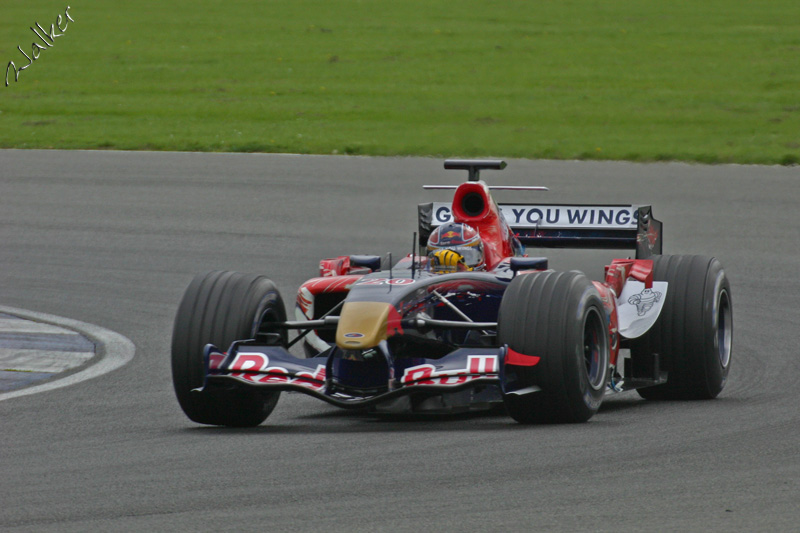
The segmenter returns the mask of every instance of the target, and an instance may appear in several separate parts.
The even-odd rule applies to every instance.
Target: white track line
[[[135,352],[135,346],[129,339],[119,334],[95,325],[66,318],[9,307],[0,306],[0,312],[36,322],[55,325],[75,331],[85,336],[95,343],[98,358],[97,362],[75,373],[42,384],[0,394],[0,401],[8,399],[47,391],[71,385],[103,375],[123,366],[132,360]]]

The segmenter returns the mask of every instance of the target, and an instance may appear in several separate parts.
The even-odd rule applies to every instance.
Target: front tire
[[[657,322],[645,335],[631,341],[631,359],[652,357],[658,353],[668,373],[667,384],[638,389],[641,397],[654,400],[688,400],[713,399],[720,393],[726,382],[730,367],[733,335],[733,321],[731,287],[721,264],[717,259],[698,255],[654,256],[654,280],[668,282],[667,297]]]
[[[202,393],[192,390],[203,386],[205,377],[203,348],[210,343],[226,351],[233,341],[255,338],[264,323],[286,320],[285,308],[280,295],[272,282],[264,276],[221,271],[216,271],[196,276],[186,290],[177,312],[173,329],[171,362],[174,389],[181,408],[190,419],[201,424],[247,427],[259,425],[272,412],[279,398],[279,392],[262,393],[235,389]]]
[[[547,272],[517,276],[507,288],[501,303],[498,319],[498,342],[519,353],[541,358],[534,367],[505,365],[506,380],[514,380],[516,389],[538,387],[541,391],[518,394],[511,391],[504,393],[504,402],[509,415],[521,423],[566,423],[585,422],[599,410],[607,383],[610,353],[608,324],[605,310],[598,291],[583,273],[573,272]]]

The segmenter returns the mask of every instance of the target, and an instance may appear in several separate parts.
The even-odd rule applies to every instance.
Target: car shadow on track
[[[272,422],[268,419],[262,425],[251,428],[237,428],[198,426],[186,429],[209,434],[259,433],[282,434],[319,434],[388,432],[401,431],[405,432],[482,431],[515,430],[521,427],[501,410],[497,412],[486,412],[442,415],[376,415],[371,413],[358,411],[325,411],[293,417],[288,424],[286,419]]]
[[[370,413],[366,410],[343,410],[324,406],[296,415],[276,413],[261,425],[251,428],[237,428],[202,426],[187,427],[186,431],[195,431],[210,435],[247,434],[314,434],[408,432],[438,433],[443,432],[506,431],[510,432],[529,431],[582,431],[586,424],[544,424],[522,425],[512,419],[501,405],[490,410],[455,414],[422,415],[418,414],[392,415]],[[640,410],[653,414],[648,406],[657,407],[657,402],[647,402],[634,395],[627,398],[613,398],[605,401],[597,414],[587,424],[603,426],[616,426],[625,422],[618,418],[618,413]]]
[[[620,395],[615,395],[605,398],[596,416],[601,416],[604,414],[614,413],[628,410],[641,408],[646,405],[656,403],[654,402],[649,402],[639,397],[637,394],[625,392]]]

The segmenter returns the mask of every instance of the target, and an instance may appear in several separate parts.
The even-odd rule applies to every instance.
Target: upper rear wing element
[[[489,194],[489,189],[534,190],[547,190],[547,187],[519,186],[515,187],[489,186],[479,180],[481,170],[502,170],[507,166],[504,160],[470,160],[450,159],[445,161],[445,169],[468,170],[468,182],[457,186],[443,185],[425,185],[425,189],[456,189],[453,204],[443,202],[420,204],[418,209],[419,223],[419,245],[426,246],[429,235],[435,227],[454,220],[453,207],[460,222],[484,221],[489,215],[495,220],[499,219],[503,233],[509,229],[524,245],[536,247],[569,248],[636,249],[636,258],[645,259],[653,255],[662,253],[662,223],[652,217],[651,206],[623,205],[508,204],[496,204]],[[489,231],[494,227],[490,224],[485,229]]]
[[[623,205],[575,205],[553,204],[498,204],[507,224],[524,245],[535,247],[615,249],[636,249],[636,258],[643,259],[662,252],[662,223],[652,217],[651,206]],[[418,205],[420,242],[426,241],[428,236],[434,228],[453,219],[450,203],[436,202]]]

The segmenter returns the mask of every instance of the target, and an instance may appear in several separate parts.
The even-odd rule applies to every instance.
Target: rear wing
[[[505,221],[520,241],[527,246],[553,248],[636,249],[636,258],[643,259],[662,252],[662,223],[652,217],[651,206],[622,205],[514,204],[498,204]],[[437,202],[418,205],[420,245],[424,246],[430,233],[438,226],[452,220],[451,204],[442,202]]]

